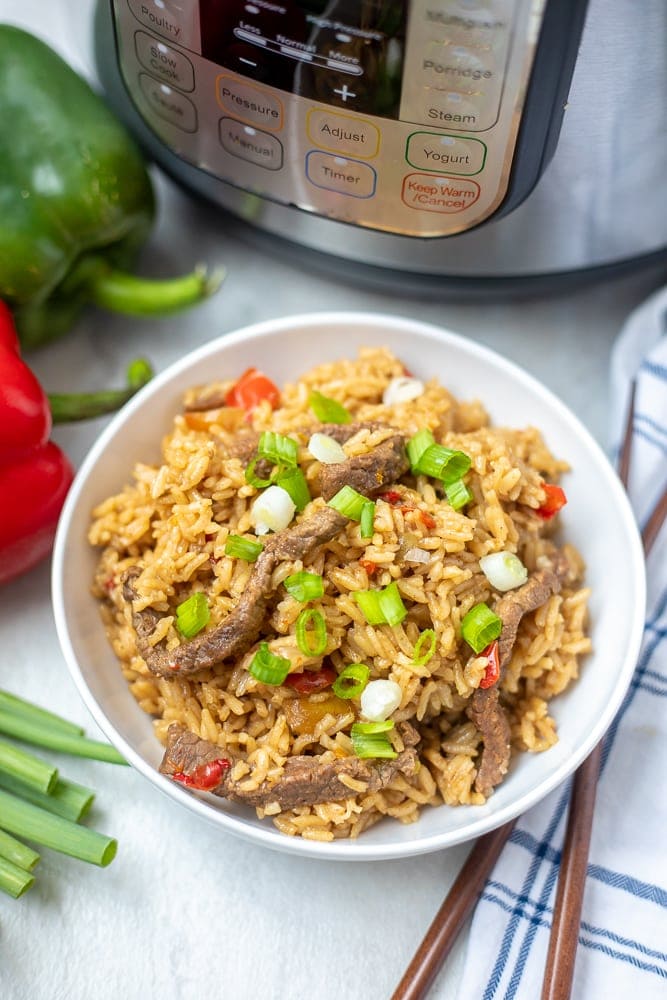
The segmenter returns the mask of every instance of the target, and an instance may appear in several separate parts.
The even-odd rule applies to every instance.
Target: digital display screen
[[[331,105],[388,118],[398,118],[405,42],[407,0],[241,0],[199,0],[202,50],[202,56],[221,66],[270,86]]]

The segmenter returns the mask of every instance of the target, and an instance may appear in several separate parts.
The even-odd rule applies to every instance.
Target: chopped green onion
[[[309,398],[309,405],[318,420],[324,423],[346,424],[351,422],[352,416],[350,412],[341,404],[335,400],[327,397],[317,391],[312,391]]]
[[[351,594],[358,604],[368,623],[372,625],[385,624],[392,626],[398,625],[407,615],[407,611],[400,595],[396,581],[394,581],[382,590],[357,591]]]
[[[367,498],[346,484],[328,501],[328,505],[338,512],[351,519],[358,521],[361,519],[365,505],[369,502]]]
[[[241,537],[237,535],[230,535],[227,539],[225,545],[225,554],[237,558],[243,559],[249,562],[254,562],[262,551],[264,547],[262,543]]]
[[[114,747],[109,744],[44,728],[24,718],[16,718],[9,713],[0,710],[0,732],[25,742],[76,756],[121,764],[127,763]]]
[[[96,831],[47,812],[8,793],[0,790],[0,827],[7,831],[71,856],[103,867],[107,866],[115,857],[117,849],[117,841]]]
[[[0,889],[14,898],[18,898],[32,886],[35,880],[33,875],[10,861],[0,856]]]
[[[71,821],[78,822],[89,810],[94,800],[95,794],[92,790],[73,782],[60,778],[56,782],[52,792],[46,795],[36,791],[30,790],[14,779],[0,772],[0,787],[21,797],[37,806]],[[0,845],[0,854],[4,853]]]
[[[296,638],[298,647],[303,654],[310,657],[320,656],[326,648],[327,642],[327,633],[325,619],[319,611],[311,608],[301,612],[296,622]],[[308,627],[312,621],[312,630],[308,631]]]
[[[367,684],[370,676],[370,669],[365,664],[359,663],[347,665],[338,676],[332,687],[334,694],[343,699],[352,699],[360,696]]]
[[[271,653],[267,642],[262,642],[254,656],[248,668],[250,674],[256,679],[262,683],[273,686],[278,686],[282,684],[290,671],[291,663],[289,659],[277,656]]]
[[[276,484],[284,489],[289,495],[295,506],[298,511],[302,511],[310,501],[311,497],[305,477],[301,469],[295,468],[279,474],[276,480]]]
[[[56,767],[27,752],[23,751],[4,741],[0,741],[0,771],[9,775],[27,787],[34,789],[39,792],[48,793],[54,786],[58,776],[58,771]]]
[[[0,857],[29,872],[35,868],[40,859],[40,855],[34,850],[0,829]]]
[[[394,727],[394,722],[391,720],[374,721],[355,723],[352,728],[356,732],[363,735],[375,735],[391,731]]]
[[[274,464],[292,467],[297,466],[298,443],[293,439],[276,432],[266,431],[261,434],[257,451],[258,457],[270,460]]]
[[[407,442],[407,452],[411,467],[414,470],[422,456],[431,446],[435,444],[435,440],[430,430],[426,429],[421,429]]]
[[[384,614],[380,605],[380,597],[381,591],[377,590],[353,591],[352,596],[357,603],[368,624],[373,625],[385,624],[385,619]]]
[[[43,708],[37,706],[5,691],[0,689],[0,709],[42,725],[51,729],[55,729],[74,736],[84,736],[84,729]]]
[[[394,759],[398,756],[387,737],[386,733],[392,729],[394,724],[392,721],[388,720],[384,722],[354,723],[351,729],[351,738],[355,755],[362,759],[374,758],[379,759]]]
[[[447,448],[434,442],[433,436],[430,431],[423,429],[411,438],[407,446],[407,450],[412,472],[436,478],[448,485],[462,478],[471,466],[471,459],[463,452]]]
[[[434,444],[422,455],[413,471],[438,479],[447,485],[452,483],[461,478],[470,468],[471,460],[465,453],[447,448],[441,445]]]
[[[301,571],[290,575],[284,581],[284,586],[288,593],[298,601],[303,603],[323,597],[324,592],[324,581],[321,575],[305,571]]]
[[[200,592],[195,592],[176,608],[176,626],[185,638],[191,638],[198,634],[207,624],[210,618],[210,612],[206,596]]]
[[[360,536],[365,539],[372,538],[374,533],[375,503],[368,499],[362,507],[360,521]]]
[[[257,489],[263,489],[274,484],[280,472],[280,468],[273,468],[271,474],[268,478],[263,479],[255,475],[255,468],[257,464],[261,460],[260,456],[256,456],[246,467],[244,475],[247,483]]]
[[[413,650],[413,665],[422,666],[428,663],[433,656],[436,648],[436,635],[434,629],[426,629],[421,633]],[[428,648],[424,649],[428,642]]]
[[[450,504],[453,509],[458,511],[471,502],[473,498],[473,494],[461,479],[459,479],[445,487],[445,493]]]
[[[499,637],[502,629],[502,620],[484,603],[478,603],[464,617],[461,623],[462,637],[473,650],[477,654],[487,647],[492,641]]]

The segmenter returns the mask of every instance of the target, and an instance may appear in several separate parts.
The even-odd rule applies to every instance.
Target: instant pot
[[[510,291],[591,277],[665,259],[667,237],[667,4],[662,0],[332,0],[103,0],[98,7],[97,47],[100,76],[112,102],[154,159],[186,187],[303,251],[324,253],[333,268],[358,278],[364,274],[393,287],[402,281],[432,291]]]

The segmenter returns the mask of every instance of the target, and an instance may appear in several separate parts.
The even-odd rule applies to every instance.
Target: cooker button
[[[167,85],[156,80],[144,73],[140,73],[139,80],[141,89],[150,107],[157,115],[187,132],[194,133],[197,129],[197,112],[193,103],[187,98]]]
[[[274,95],[257,86],[222,73],[216,80],[216,95],[218,102],[223,109],[246,124],[263,127],[272,131],[279,131],[283,124],[283,103]]]
[[[186,56],[148,34],[138,30],[135,34],[135,48],[137,57],[142,66],[155,76],[183,91],[193,91],[195,86],[194,69],[191,62]]]
[[[480,187],[475,181],[422,173],[411,173],[404,178],[402,189],[402,201],[409,207],[416,210],[449,214],[453,214],[463,211],[476,202],[480,195]]]
[[[380,131],[372,122],[336,112],[314,108],[307,113],[307,131],[309,139],[316,145],[331,152],[350,155],[369,160],[378,154],[380,143]]]
[[[219,136],[221,144],[226,151],[237,157],[270,170],[279,170],[283,163],[283,146],[276,137],[253,127],[230,118],[222,118],[219,123]]]
[[[483,169],[487,151],[486,145],[477,139],[424,131],[419,131],[411,134],[408,138],[406,149],[406,160],[410,165],[418,168],[459,175],[475,175]]]
[[[462,128],[467,131],[475,131],[484,130],[491,127],[497,119],[500,100],[500,92],[495,92],[495,87],[491,91],[472,94],[462,93],[458,91],[442,90],[435,88],[425,88],[425,100],[422,121],[443,128]]]
[[[128,6],[137,20],[157,34],[186,47],[198,50],[200,45],[198,7],[189,0],[128,0]]]
[[[377,177],[375,170],[367,164],[354,160],[332,155],[312,149],[306,156],[306,176],[311,183],[320,188],[358,198],[369,198],[374,195]]]

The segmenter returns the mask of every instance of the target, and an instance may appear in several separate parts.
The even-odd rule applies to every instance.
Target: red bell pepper
[[[51,549],[60,512],[73,477],[73,469],[68,459],[49,438],[52,423],[84,418],[109,412],[125,402],[153,373],[145,361],[134,362],[128,371],[128,389],[81,395],[47,397],[36,378],[20,357],[18,340],[11,314],[7,306],[0,300],[0,585],[30,569],[48,555]]]
[[[549,520],[557,514],[567,502],[566,496],[562,488],[555,484],[544,483],[543,488],[545,495],[545,502],[536,510],[536,514],[544,520]]]
[[[484,677],[480,682],[479,687],[486,690],[496,684],[500,677],[499,643],[497,638],[485,648],[479,655],[487,658],[487,665]]]
[[[280,389],[263,373],[256,368],[252,367],[247,369],[229,391],[225,400],[227,406],[239,408],[251,412],[264,398],[268,400],[272,408],[276,408],[280,400]]]

